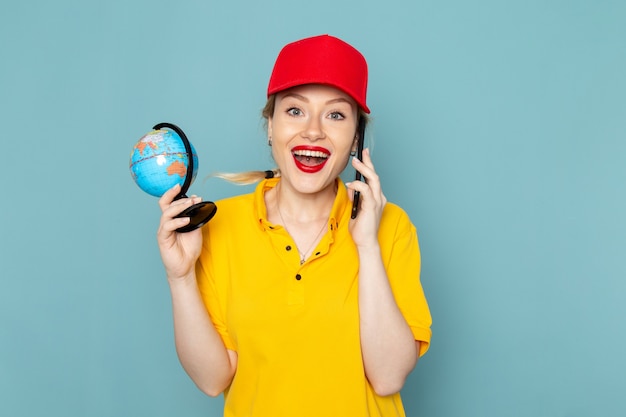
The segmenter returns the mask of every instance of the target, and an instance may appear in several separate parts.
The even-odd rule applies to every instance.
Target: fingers
[[[174,200],[180,192],[180,185],[177,184],[165,193],[163,195],[159,200],[159,205],[163,213],[164,214],[168,214],[173,217],[180,213],[188,207],[194,204],[198,203],[202,201],[200,197],[193,195],[191,197],[181,198],[177,200]],[[174,212],[173,214],[170,212]]]
[[[190,221],[190,217],[170,218],[162,217],[161,223],[158,229],[157,234],[158,237],[165,239],[173,235],[176,230],[182,227],[187,225]]]
[[[367,182],[358,181],[354,181],[346,184],[349,191],[349,198],[353,201],[354,192],[358,191],[361,195],[359,206],[363,211],[374,215],[373,219],[379,219],[386,204],[387,200],[382,191],[379,177],[374,168],[370,155],[369,149],[363,150],[363,162],[353,157],[352,165],[366,178]]]
[[[367,147],[363,152],[363,159],[362,161],[357,158],[352,158],[352,166],[356,169],[366,178],[367,182],[374,181],[378,181],[378,177],[375,170],[373,163],[371,159],[370,152]]]
[[[385,195],[381,192],[375,193],[368,182],[366,185],[366,183],[358,181],[354,181],[346,184],[348,191],[350,200],[354,202],[354,192],[358,191],[361,195],[360,198],[359,207],[367,207],[376,211],[381,210],[386,205],[387,201]]]
[[[163,211],[168,207],[171,205],[174,200],[174,199],[180,192],[180,188],[181,190],[180,184],[176,184],[176,185],[164,193],[160,199],[159,200],[159,205],[162,211]]]
[[[191,206],[202,201],[200,197],[194,195],[188,198],[183,198],[176,200],[174,200],[180,192],[180,185],[176,185],[166,192],[159,200],[159,205],[162,211],[162,214],[160,224],[158,231],[158,235],[165,238],[171,234],[177,229],[187,225],[190,221],[190,217],[185,216],[179,218],[175,217]]]
[[[379,177],[375,170],[375,168],[371,159],[369,148],[366,148],[363,152],[363,162],[354,157],[352,160],[352,165],[357,170],[365,177],[367,184],[360,183],[356,181],[352,184],[351,188],[362,193],[366,193],[371,192],[375,196],[382,196],[381,200],[385,199],[383,195]]]
[[[377,243],[377,235],[379,226],[383,211],[387,201],[382,191],[379,177],[372,162],[369,149],[365,149],[363,152],[362,162],[355,158],[352,159],[352,166],[359,171],[367,182],[355,181],[346,184],[350,192],[349,194],[353,200],[354,193],[358,191],[361,195],[359,202],[359,215],[355,220],[351,220],[350,227],[350,231],[357,246],[370,246]]]

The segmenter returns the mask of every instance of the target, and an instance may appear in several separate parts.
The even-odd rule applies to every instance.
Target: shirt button
[[[285,249],[288,251],[289,251],[293,248],[289,245],[287,245]]]
[[[298,279],[298,281],[302,279],[300,278],[302,278],[300,274],[297,274],[295,277],[297,281]]]

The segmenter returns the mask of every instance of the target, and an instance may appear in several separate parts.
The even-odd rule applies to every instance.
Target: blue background
[[[423,256],[423,282],[434,316],[432,347],[407,382],[403,394],[409,417],[622,416],[626,415],[625,317],[626,313],[626,2],[603,0],[352,1],[280,2],[109,0],[105,2],[60,0],[2,2],[0,33],[1,202],[0,207],[0,416],[219,416],[223,400],[204,397],[182,371],[174,351],[169,293],[154,239],[159,213],[156,199],[140,191],[130,178],[128,160],[133,144],[157,122],[168,121],[182,126],[200,153],[200,179],[213,172],[272,168],[260,114],[273,61],[282,44],[325,32],[344,38],[366,54],[370,67],[369,104],[375,117],[368,136],[387,197],[405,208],[418,228]],[[212,200],[251,190],[213,179],[195,182],[191,191]]]

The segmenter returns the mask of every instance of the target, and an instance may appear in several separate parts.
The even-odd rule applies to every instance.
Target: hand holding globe
[[[181,187],[181,191],[174,199],[188,198],[185,194],[197,175],[198,161],[196,151],[180,128],[170,123],[159,123],[153,127],[153,130],[142,137],[133,148],[130,159],[130,170],[135,183],[145,192],[156,197],[160,197],[178,183]],[[204,201],[188,208],[175,217],[190,217],[190,223],[176,230],[179,232],[188,232],[203,226],[213,217],[217,209],[216,205],[209,201]]]

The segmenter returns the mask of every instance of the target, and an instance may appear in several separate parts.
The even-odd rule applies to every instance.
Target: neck
[[[272,218],[278,222],[276,216],[280,217],[278,211],[279,210],[284,218],[289,222],[304,224],[321,221],[326,222],[329,216],[336,197],[337,187],[336,183],[317,193],[311,194],[300,193],[285,184],[281,181],[276,187],[266,194],[266,206],[268,210],[268,219],[272,222]]]
[[[287,186],[282,187],[282,180],[275,188],[267,192],[265,197],[267,210],[267,217],[270,222],[282,225],[293,239],[300,258],[301,265],[306,261],[323,236],[328,224],[328,219],[334,203],[336,192],[336,183],[326,189],[314,194],[306,194],[294,192]]]

